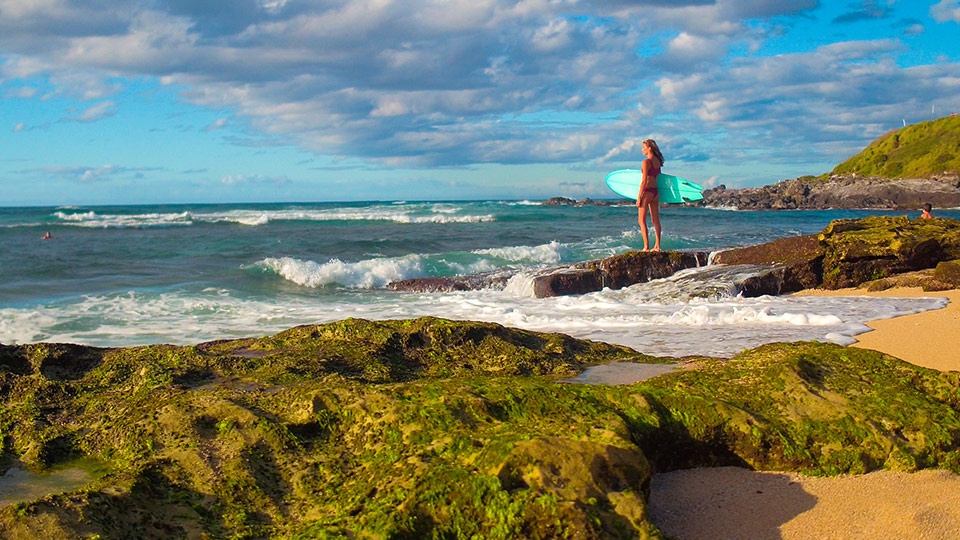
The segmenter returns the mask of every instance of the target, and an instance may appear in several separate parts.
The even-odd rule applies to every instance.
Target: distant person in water
[[[920,218],[923,219],[928,219],[933,217],[931,213],[932,207],[931,203],[924,203],[922,206],[922,212]]]
[[[42,240],[46,240],[51,239],[53,238],[50,232],[48,231],[44,233],[44,234],[41,238]]]
[[[660,251],[661,227],[659,212],[659,194],[657,186],[657,181],[664,159],[655,141],[650,138],[642,142],[642,151],[646,158],[641,165],[642,177],[637,199],[638,215],[638,221],[643,238],[644,251],[650,251],[646,218],[648,212],[654,227],[655,237],[654,251]]]

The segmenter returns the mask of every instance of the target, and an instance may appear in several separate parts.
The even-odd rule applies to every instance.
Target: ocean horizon
[[[193,204],[0,208],[0,344],[56,342],[115,347],[164,343],[190,345],[212,340],[266,336],[297,325],[320,324],[353,317],[383,321],[427,316],[490,322],[629,346],[643,353],[660,356],[705,355],[727,357],[768,342],[814,340],[850,344],[870,321],[944,307],[941,298],[790,297],[741,298],[733,284],[746,269],[709,267],[684,271],[671,277],[622,289],[573,296],[537,299],[530,292],[530,274],[540,268],[602,258],[642,248],[634,206],[550,206],[538,201],[393,202]],[[741,211],[728,209],[669,206],[662,208],[663,250],[716,251],[818,232],[833,220],[878,215],[918,216],[918,212],[862,210]],[[505,289],[437,293],[397,292],[386,288],[390,282],[413,278],[454,276],[498,271],[514,274]],[[960,219],[960,210],[940,210],[936,215]]]

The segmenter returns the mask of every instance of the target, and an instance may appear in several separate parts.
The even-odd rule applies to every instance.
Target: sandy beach
[[[790,473],[759,472],[727,467],[689,470],[655,475],[650,500],[652,519],[666,536],[680,540],[773,540],[923,539],[960,540],[960,476],[939,469],[908,473],[881,471],[865,475],[824,478],[807,477]],[[947,371],[960,370],[960,291],[925,292],[918,288],[897,288],[879,292],[851,289],[836,291],[805,291],[801,293],[839,296],[946,297],[951,302],[943,309],[867,323],[874,330],[860,335],[855,346],[880,351],[924,367]]]

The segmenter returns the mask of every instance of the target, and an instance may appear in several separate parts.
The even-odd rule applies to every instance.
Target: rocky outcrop
[[[415,278],[391,282],[386,286],[390,290],[412,292],[448,292],[487,289],[502,290],[511,278],[517,273],[513,269],[475,274],[458,276]]]
[[[928,202],[935,208],[954,208],[960,206],[960,178],[954,176],[926,179],[892,179],[834,176],[824,180],[808,177],[782,181],[775,184],[755,188],[727,189],[723,186],[703,191],[704,200],[694,203],[701,206],[722,207],[755,210],[801,209],[832,209],[836,208],[863,209],[895,209],[918,210],[923,203]]]
[[[635,201],[627,199],[601,199],[597,200],[589,198],[578,200],[566,197],[553,197],[541,203],[545,206],[617,206],[634,205]]]
[[[618,289],[631,285],[670,276],[680,270],[706,265],[709,254],[705,252],[640,252],[634,251],[602,259],[535,270],[524,276],[531,282],[533,296],[539,298],[596,292],[605,288]],[[508,282],[520,271],[502,271],[495,273],[464,276],[419,278],[393,282],[387,285],[390,290],[414,292],[443,292],[485,289],[504,289]]]
[[[860,474],[883,468],[906,471],[938,467],[960,473],[960,373],[928,370],[875,351],[814,342],[770,344],[726,359],[699,358],[687,368],[622,387],[565,383],[586,366],[616,362],[667,363],[623,347],[482,323],[423,318],[378,322],[355,319],[294,328],[272,336],[205,343],[190,347],[164,345],[111,349],[43,344],[0,348],[0,426],[4,455],[0,475],[17,481],[33,473],[86,472],[79,485],[42,481],[32,488],[0,492],[0,536],[15,538],[349,538],[357,531],[376,538],[662,538],[646,508],[652,472],[697,467],[735,465],[758,470],[799,471],[820,475]],[[43,368],[71,365],[67,371]]]
[[[769,278],[755,283],[743,295],[748,296],[756,296],[766,294],[783,294],[819,286],[822,281],[822,263],[824,255],[824,249],[816,235],[807,235],[780,239],[764,244],[722,251],[715,254],[712,261],[716,264],[738,264],[771,265],[778,267],[777,273],[783,278],[779,284]]]
[[[753,275],[733,284],[742,296],[780,295],[817,287],[834,289],[858,286],[867,282],[925,269],[932,269],[943,263],[960,259],[960,221],[942,218],[924,220],[889,216],[834,221],[819,234],[783,238],[765,244],[725,250],[714,254],[711,264],[732,265],[750,265],[760,267]],[[523,278],[529,281],[532,295],[539,298],[595,292],[604,288],[617,289],[670,276],[683,269],[705,266],[709,257],[707,252],[638,252],[634,251],[602,259],[529,271]],[[389,288],[400,291],[435,292],[484,289],[504,289],[518,271],[500,271],[495,273],[439,278],[412,279],[389,284]],[[923,276],[927,290],[942,290],[954,282],[951,265],[945,265],[936,275]]]
[[[765,244],[723,251],[714,255],[713,262],[719,264],[747,264],[770,265],[783,274],[783,282],[778,288],[773,280],[768,280],[768,288],[761,294],[779,294],[820,287],[830,289],[856,287],[868,282],[925,269],[932,269],[945,262],[960,258],[960,221],[940,218],[925,220],[902,217],[878,216],[866,218],[834,221],[819,234],[781,239]],[[949,280],[950,265],[945,265],[936,278],[930,273],[931,290],[941,290]],[[756,292],[765,290],[758,286]]]
[[[619,289],[635,284],[671,276],[677,271],[706,265],[709,253],[703,252],[642,252],[634,251],[619,255],[566,267],[554,268],[536,272],[532,276],[534,296],[539,298],[593,292],[606,288]]]
[[[865,282],[907,272],[936,267],[939,262],[960,259],[960,221],[939,218],[924,220],[901,217],[870,217],[861,219],[833,221],[819,236],[819,240],[825,251],[823,262],[823,288],[834,289],[857,286]]]

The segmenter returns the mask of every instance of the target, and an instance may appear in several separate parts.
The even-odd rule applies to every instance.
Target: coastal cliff
[[[949,116],[935,120],[920,123],[889,132],[876,139],[862,151],[839,164],[828,174],[817,177],[807,176],[756,188],[727,189],[723,186],[705,191],[699,205],[745,209],[827,209],[831,208],[858,209],[917,209],[926,202],[937,208],[955,208],[960,206],[960,116]]]

